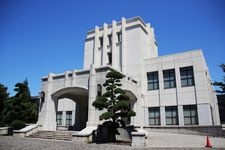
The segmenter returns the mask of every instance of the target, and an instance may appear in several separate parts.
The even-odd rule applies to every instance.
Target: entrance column
[[[49,74],[47,82],[47,85],[45,89],[44,90],[45,95],[43,105],[41,111],[39,113],[38,124],[42,125],[42,130],[48,130],[55,131],[56,129],[57,124],[56,121],[56,114],[57,102],[53,99],[51,95],[52,93],[52,88],[53,74]]]
[[[96,74],[95,69],[93,65],[94,64],[91,64],[90,69],[89,85],[89,90],[88,105],[88,119],[87,126],[95,126],[99,123],[96,120],[96,111],[94,107],[93,108],[92,103],[95,101],[96,97],[96,90],[97,92],[96,85]]]

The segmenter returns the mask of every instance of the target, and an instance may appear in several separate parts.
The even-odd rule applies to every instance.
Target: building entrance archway
[[[59,90],[52,94],[53,101],[54,99],[56,113],[55,114],[56,116],[58,105],[58,101],[65,98],[73,100],[75,103],[76,101],[75,118],[75,124],[73,124],[71,129],[78,131],[79,131],[85,128],[88,118],[88,90],[84,88],[80,87],[67,87],[69,88],[64,88]]]
[[[125,94],[129,97],[129,102],[128,100],[129,104],[129,109],[135,111],[135,108],[134,108],[137,101],[137,98],[134,93],[129,90],[125,90]],[[128,125],[135,123],[134,122],[134,117],[130,117],[128,118],[126,117],[121,119]]]

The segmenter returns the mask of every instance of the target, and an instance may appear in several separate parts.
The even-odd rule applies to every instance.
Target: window
[[[184,121],[184,124],[187,125],[194,125],[198,124],[198,119],[197,110],[197,106],[195,105],[186,105],[188,106],[183,106]]]
[[[178,118],[177,107],[175,106],[169,106],[171,107],[167,107],[165,108],[166,112],[166,125],[178,125]]]
[[[180,68],[181,83],[182,88],[183,87],[188,86],[193,86],[194,84],[194,80],[193,67],[192,66],[188,67]]]
[[[62,125],[62,111],[58,111],[56,117],[57,121],[57,125]]]
[[[111,65],[112,63],[112,53],[110,52],[107,53],[108,57],[108,65]]]
[[[72,111],[66,111],[66,125],[72,125]]]
[[[102,94],[102,88],[101,84],[98,84],[97,87],[97,96],[101,96]]]
[[[108,35],[109,45],[112,45],[112,35],[110,35],[112,34]]]
[[[151,72],[147,73],[148,90],[155,90],[159,89],[159,83],[158,76],[158,72],[157,71],[155,72]]]
[[[118,32],[117,35],[118,39],[118,43],[122,42],[122,36],[121,32]]]
[[[103,37],[101,37],[99,38],[100,46],[101,48],[103,45]]]
[[[175,69],[172,69],[168,70],[164,70],[163,73],[164,83],[164,87],[165,89],[169,88],[173,88],[176,87],[176,82],[175,73]]]
[[[160,111],[159,107],[151,107],[153,108],[149,108],[149,125],[160,125]]]

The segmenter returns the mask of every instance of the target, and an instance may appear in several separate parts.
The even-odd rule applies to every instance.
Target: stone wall
[[[159,127],[147,126],[149,127],[144,127],[145,130],[149,132],[161,132],[172,133],[187,134],[202,135],[213,136],[217,136],[215,137],[220,136],[218,137],[224,136],[222,131],[222,126],[184,126],[180,127],[182,126],[172,127]]]

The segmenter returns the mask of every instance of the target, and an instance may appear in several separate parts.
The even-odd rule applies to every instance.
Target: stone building
[[[105,24],[101,27],[96,26],[94,29],[87,32],[84,47],[84,61],[82,70],[77,70],[67,71],[61,74],[55,74],[51,73],[47,76],[42,78],[42,96],[39,111],[39,115],[38,124],[42,125],[42,130],[55,130],[62,125],[74,125],[73,129],[78,130],[95,127],[100,123],[98,117],[102,112],[96,110],[92,105],[98,92],[104,92],[102,85],[105,80],[105,76],[108,71],[113,69],[121,72],[125,77],[122,81],[122,87],[126,92],[130,98],[130,107],[136,112],[136,116],[131,118],[130,124],[137,126],[167,126],[218,125],[220,124],[216,97],[211,85],[211,81],[207,65],[203,55],[202,50],[198,49],[185,52],[162,56],[158,56],[158,48],[153,28],[149,23],[147,24],[139,17],[135,17],[128,19],[122,18],[122,20],[117,22],[113,20],[111,24]]]

